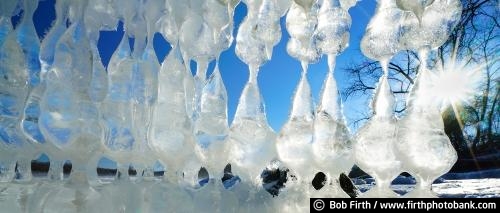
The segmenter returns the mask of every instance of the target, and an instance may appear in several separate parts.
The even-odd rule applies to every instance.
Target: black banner
[[[318,212],[346,210],[423,210],[427,211],[438,210],[453,210],[457,209],[472,210],[480,210],[497,209],[499,206],[499,199],[486,199],[462,198],[458,199],[444,198],[364,198],[350,199],[348,198],[310,198],[310,212]]]

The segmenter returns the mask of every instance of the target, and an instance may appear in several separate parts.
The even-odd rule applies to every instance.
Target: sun
[[[435,71],[431,77],[432,92],[432,96],[434,96],[434,100],[438,100],[443,108],[450,104],[453,105],[464,103],[469,103],[474,96],[479,92],[479,88],[481,77],[486,65],[477,65],[475,66],[469,65],[464,61],[457,62],[453,60],[450,60],[442,66],[437,66]]]

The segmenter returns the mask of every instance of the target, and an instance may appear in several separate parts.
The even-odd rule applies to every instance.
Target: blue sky
[[[288,55],[286,51],[286,45],[290,37],[285,27],[285,16],[281,20],[282,39],[278,45],[274,48],[272,59],[261,67],[258,80],[262,95],[265,101],[268,120],[270,125],[275,131],[279,131],[282,125],[286,122],[290,109],[293,93],[300,78],[300,62]],[[351,34],[349,46],[344,52],[337,57],[337,63],[335,75],[338,83],[339,89],[347,86],[347,77],[341,68],[364,57],[360,51],[359,43],[364,33],[367,24],[374,12],[377,1],[367,0],[363,0],[349,10],[352,20]],[[248,77],[247,66],[234,55],[234,43],[230,48],[221,55],[220,69],[229,95],[229,115],[231,121],[235,111],[239,97],[246,81]],[[313,96],[315,101],[319,100],[319,95],[327,70],[326,55],[317,63],[309,66],[308,77],[311,87]],[[348,120],[355,117],[359,110],[366,110],[368,106],[366,100],[358,98],[354,99],[350,98],[344,105],[344,111]],[[246,14],[246,7],[240,3],[236,9],[235,18],[235,24],[238,26]]]

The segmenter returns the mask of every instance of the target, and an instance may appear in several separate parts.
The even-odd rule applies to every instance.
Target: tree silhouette
[[[500,145],[500,109],[499,104],[500,82],[499,73],[500,65],[499,61],[500,45],[500,17],[498,1],[492,0],[462,0],[462,15],[460,21],[450,35],[447,41],[430,55],[429,67],[435,67],[442,66],[450,60],[462,61],[469,66],[484,66],[478,88],[479,93],[474,96],[471,101],[456,104],[453,110],[450,104],[443,111],[443,117],[445,124],[445,130],[457,151],[462,155],[473,155],[479,152],[484,152],[499,149]],[[399,53],[395,56],[389,65],[390,72],[389,79],[392,91],[398,100],[395,111],[397,116],[401,116],[405,113],[406,107],[405,99],[410,90],[416,76],[420,62],[416,52],[407,50]],[[356,96],[365,99],[369,99],[375,88],[375,84],[382,73],[379,63],[366,59],[361,61],[356,61],[344,69],[349,75],[349,86],[341,91],[345,100]],[[372,116],[365,110],[350,124],[356,128],[364,121]]]

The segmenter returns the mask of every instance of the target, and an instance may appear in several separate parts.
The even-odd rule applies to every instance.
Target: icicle
[[[41,67],[39,59],[40,42],[35,29],[33,21],[33,14],[35,10],[38,5],[38,0],[25,0],[23,8],[24,10],[23,17],[21,23],[17,26],[16,31],[17,35],[17,39],[25,55],[24,57],[26,61],[27,67],[29,71],[30,77],[29,83],[30,87],[34,87],[40,83],[40,75]]]
[[[394,97],[391,91],[390,86],[388,82],[388,61],[380,61],[383,71],[383,75],[380,79],[378,85],[374,94],[374,97],[372,101],[372,106],[373,112],[375,117],[389,118],[393,116],[394,104]]]

